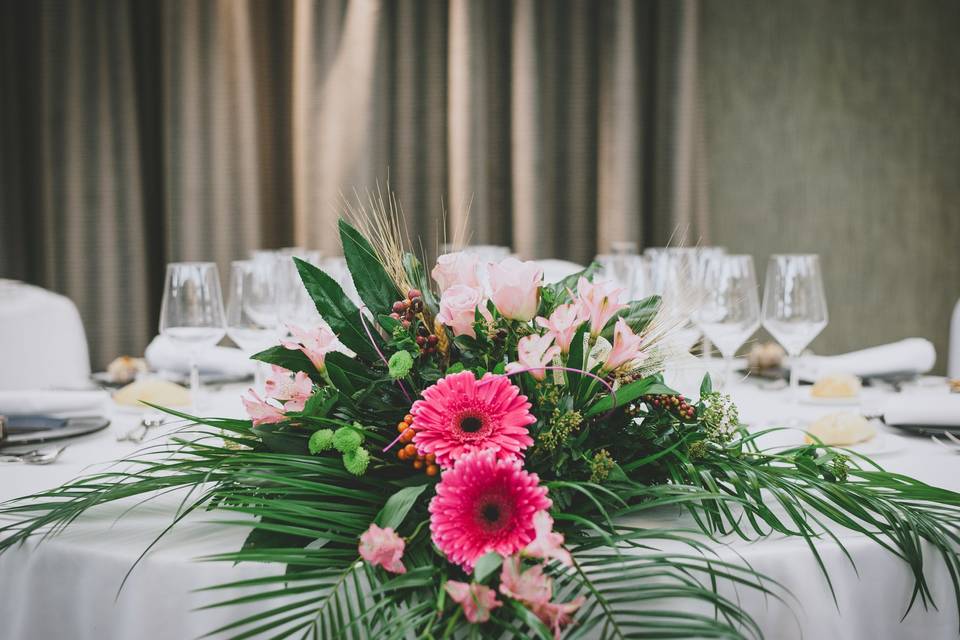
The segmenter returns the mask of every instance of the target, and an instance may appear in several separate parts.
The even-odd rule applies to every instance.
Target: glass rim
[[[806,257],[819,258],[821,254],[813,253],[778,253],[769,255],[771,259],[775,258],[786,257],[794,258],[801,257]]]

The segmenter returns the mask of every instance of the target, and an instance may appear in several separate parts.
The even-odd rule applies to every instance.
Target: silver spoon
[[[44,465],[51,464],[57,460],[69,445],[64,445],[53,451],[41,451],[35,450],[30,452],[15,454],[0,454],[0,461],[5,462],[16,462],[35,465]]]

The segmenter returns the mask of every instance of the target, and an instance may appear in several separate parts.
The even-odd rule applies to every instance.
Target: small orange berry
[[[406,414],[404,417],[403,421],[407,423],[408,424],[412,424],[413,422],[413,416],[410,414]]]
[[[417,454],[417,450],[415,445],[411,444],[407,444],[403,449],[406,453],[408,457],[412,457]]]
[[[415,433],[412,429],[408,429],[404,430],[400,437],[401,442],[408,443],[412,442]]]
[[[436,455],[433,453],[427,453],[425,457],[425,461],[429,464],[434,464],[436,459]]]
[[[408,428],[410,428],[408,424],[404,422],[399,422],[397,425],[397,431],[401,433]]]
[[[406,461],[409,457],[405,449],[402,448],[398,451],[397,456],[400,461]]]
[[[425,471],[427,475],[432,477],[437,475],[439,471],[439,467],[434,464],[430,464],[426,466]]]
[[[413,463],[413,468],[416,470],[420,470],[424,468],[424,464],[423,461],[419,460],[415,460]]]

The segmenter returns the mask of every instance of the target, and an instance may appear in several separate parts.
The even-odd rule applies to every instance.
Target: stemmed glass
[[[232,262],[227,309],[227,334],[243,351],[250,355],[268,348],[276,343],[278,336],[273,264],[271,260],[256,259]],[[255,384],[256,389],[262,389],[265,378],[264,363],[257,362]]]
[[[733,358],[736,352],[760,326],[760,308],[757,281],[752,257],[748,255],[716,255],[705,263],[702,277],[703,293],[702,303],[693,316],[697,325],[719,350],[724,360],[724,370],[721,387],[727,385],[731,374]]]
[[[762,311],[762,324],[783,347],[790,358],[790,386],[792,396],[796,401],[799,397],[799,358],[801,353],[828,323],[828,314],[822,279],[819,256],[811,254],[784,254],[771,256],[768,264]]]
[[[198,413],[200,386],[197,358],[200,348],[215,345],[226,333],[224,311],[220,282],[216,264],[209,262],[168,263],[159,323],[160,333],[188,351],[190,366],[190,390],[193,413]]]

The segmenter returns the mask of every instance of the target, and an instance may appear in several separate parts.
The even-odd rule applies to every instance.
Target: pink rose
[[[482,288],[480,277],[481,262],[477,255],[462,251],[442,255],[438,257],[437,262],[431,273],[432,277],[438,284],[441,294],[451,287],[457,285],[463,285],[473,288]]]
[[[249,389],[249,393],[253,396],[252,400],[245,397],[241,399],[246,411],[251,419],[253,426],[259,426],[265,424],[275,424],[284,421],[286,417],[283,412],[278,408],[261,399],[253,389]]]
[[[572,559],[570,553],[562,546],[564,542],[564,536],[553,531],[553,520],[547,511],[541,510],[534,515],[533,521],[536,534],[534,540],[523,550],[523,554],[529,557],[540,558],[546,561],[556,559],[566,566],[572,566]]]
[[[381,528],[372,522],[368,529],[360,536],[359,551],[360,555],[365,561],[374,566],[381,566],[388,572],[399,574],[407,572],[401,561],[404,552],[405,544],[404,540],[397,535],[392,528]]]
[[[450,327],[456,336],[465,335],[475,338],[476,334],[473,326],[475,319],[475,312],[478,308],[482,316],[489,322],[492,317],[486,306],[486,299],[480,289],[459,284],[452,286],[442,293],[440,307],[437,318],[441,323]]]
[[[615,326],[613,344],[603,366],[603,371],[612,371],[626,364],[640,359],[640,355],[643,344],[643,338],[635,334],[623,318],[619,318]]]
[[[578,304],[571,303],[556,307],[549,318],[538,317],[536,321],[540,326],[548,330],[554,338],[562,353],[568,354],[572,340],[577,331],[586,319],[582,315],[582,309]]]
[[[549,333],[541,336],[533,334],[520,339],[517,346],[518,354],[518,362],[510,363],[507,367],[508,372],[530,369],[529,373],[536,379],[542,381],[545,377],[546,371],[543,367],[550,365],[554,357],[560,353],[560,347],[553,345],[554,337]]]
[[[280,366],[273,365],[271,372],[265,382],[265,390],[266,394],[276,400],[283,402],[285,411],[303,411],[306,402],[311,396],[313,389],[313,384],[306,372],[297,372],[296,374]]]
[[[533,262],[523,262],[514,258],[508,258],[498,263],[489,266],[489,276],[491,291],[491,298],[499,312],[505,317],[520,321],[528,321],[534,318],[539,302],[539,290],[543,276],[542,269]]]
[[[619,311],[627,307],[627,305],[619,303],[619,297],[623,290],[617,287],[611,282],[598,282],[592,283],[584,277],[580,277],[577,286],[577,302],[580,306],[584,318],[590,320],[590,332],[593,337],[598,336],[611,318]]]
[[[445,587],[452,600],[462,605],[466,619],[472,623],[482,623],[489,620],[491,610],[502,605],[501,601],[497,600],[495,591],[491,588],[480,584],[448,580]]]

